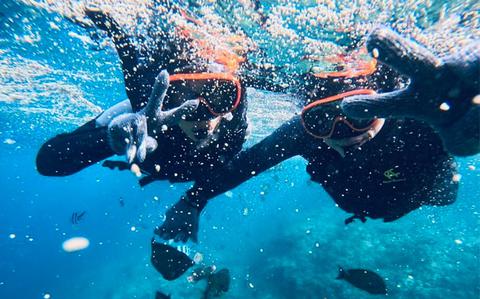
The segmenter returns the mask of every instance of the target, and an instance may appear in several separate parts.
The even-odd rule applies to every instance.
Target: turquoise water
[[[0,298],[83,298],[153,298],[156,289],[171,293],[173,298],[200,298],[204,286],[188,284],[184,276],[173,282],[164,281],[150,264],[150,240],[154,227],[162,222],[165,211],[191,185],[156,182],[141,189],[132,173],[113,172],[96,165],[71,176],[62,178],[41,177],[35,170],[35,154],[43,142],[58,133],[71,130],[125,97],[121,72],[115,53],[111,47],[89,39],[90,33],[66,20],[58,10],[35,8],[20,1],[6,0],[0,4],[0,161],[1,176],[0,225]],[[199,244],[188,244],[191,253],[202,252],[206,262],[229,268],[233,278],[231,289],[223,298],[368,298],[372,296],[335,279],[338,264],[348,268],[365,268],[374,270],[386,278],[390,298],[480,298],[480,221],[479,156],[457,160],[461,176],[459,198],[452,206],[417,210],[392,223],[371,220],[346,226],[343,221],[348,215],[339,209],[319,185],[310,182],[305,170],[306,162],[299,157],[287,161],[212,201],[201,218]],[[294,96],[249,90],[249,116],[254,126],[248,145],[256,143],[298,110]],[[432,1],[422,33],[427,36],[442,26],[440,11],[445,10],[444,19],[455,18],[476,9],[475,2],[445,2]],[[68,254],[61,249],[62,242],[73,236],[84,236],[90,240],[90,246],[82,251]],[[479,26],[471,23],[451,30],[451,34],[465,34],[465,38],[474,38]],[[327,38],[328,25],[323,32],[300,30],[299,35],[314,39]],[[86,211],[85,218],[75,226],[70,221],[72,213]],[[274,15],[276,6],[286,1],[273,1],[264,9]],[[255,27],[240,17],[238,26]],[[300,20],[291,17],[284,28],[295,27],[292,20]],[[303,8],[314,7],[315,1],[305,1]],[[268,46],[267,36],[255,37]],[[403,11],[398,9],[395,14],[398,19]],[[275,59],[280,63],[286,58],[281,56]],[[440,45],[436,52],[445,51]]]

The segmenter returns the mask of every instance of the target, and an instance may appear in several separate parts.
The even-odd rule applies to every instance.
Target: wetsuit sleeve
[[[77,172],[114,154],[109,145],[107,139],[107,127],[95,127],[95,120],[94,119],[72,132],[58,135],[43,144],[38,153],[36,159],[36,165],[39,173],[46,176],[66,176]]]
[[[200,209],[206,205],[208,200],[235,187],[270,168],[294,156],[302,154],[306,144],[306,134],[300,122],[300,118],[297,116],[292,119],[273,132],[273,133],[254,146],[239,153],[228,163],[223,167],[208,177],[197,181],[184,198],[187,202]]]

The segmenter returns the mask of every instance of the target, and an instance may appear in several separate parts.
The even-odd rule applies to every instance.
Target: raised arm
[[[37,155],[36,160],[37,171],[41,174],[47,176],[67,176],[75,173],[114,154],[109,145],[107,139],[107,126],[96,127],[96,121],[92,120],[74,131],[69,133],[60,134],[49,140],[41,147]]]
[[[195,241],[197,240],[198,224],[198,218],[200,213],[210,199],[235,187],[270,168],[296,155],[302,155],[304,150],[309,147],[309,142],[311,138],[307,136],[300,122],[300,117],[296,116],[276,130],[270,135],[257,144],[250,148],[241,152],[229,162],[224,167],[213,173],[211,177],[196,182],[194,186],[181,198],[179,202],[167,211],[165,223],[160,227],[156,229],[155,233],[166,239],[172,239],[185,242],[190,238]]]
[[[176,124],[181,118],[195,110],[198,105],[198,100],[189,100],[177,107],[166,111],[161,110],[162,103],[169,85],[169,79],[167,71],[162,71],[157,77],[146,107],[138,112],[132,114],[132,108],[128,99],[110,108],[93,120],[72,132],[58,135],[45,143],[41,148],[37,156],[37,169],[41,174],[51,176],[63,176],[72,174],[81,170],[86,167],[115,154],[126,155],[128,162],[143,162],[147,154],[153,152],[158,145],[154,137],[155,129],[165,124]]]
[[[48,176],[64,176],[73,174],[89,166],[115,154],[109,143],[108,134],[108,125],[111,120],[122,114],[131,112],[131,107],[128,100],[124,100],[111,107],[92,120],[83,125],[72,132],[60,134],[47,141],[40,149],[37,155],[36,161],[37,169],[40,174]]]
[[[298,117],[294,117],[257,144],[248,149],[241,152],[231,161],[224,167],[210,177],[207,177],[202,180],[195,183],[194,187],[187,191],[185,198],[188,202],[201,210],[204,208],[208,200],[216,196],[236,187],[249,179],[294,156],[302,154],[307,137]]]
[[[476,40],[456,54],[442,58],[438,57],[427,49],[413,41],[403,37],[388,28],[379,27],[372,32],[367,42],[367,48],[371,54],[409,78],[410,82],[405,88],[385,93],[357,96],[345,99],[342,103],[342,107],[347,114],[352,117],[365,118],[377,117],[412,118],[426,122],[436,130],[443,142],[446,149],[451,153],[458,156],[474,155],[480,153],[480,41]]]

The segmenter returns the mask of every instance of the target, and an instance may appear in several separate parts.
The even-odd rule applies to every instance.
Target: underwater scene
[[[361,0],[351,1],[329,0],[221,0],[0,0],[0,170],[0,299],[248,298],[257,299],[324,298],[480,298],[480,2],[473,0]]]

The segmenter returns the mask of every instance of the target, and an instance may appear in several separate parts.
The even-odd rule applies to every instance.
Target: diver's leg
[[[145,67],[139,60],[140,55],[128,36],[114,19],[107,14],[98,9],[88,8],[85,11],[86,15],[91,19],[98,28],[105,31],[112,40],[116,49],[118,55],[120,59],[125,85],[126,93],[129,99],[134,112],[139,111],[147,102],[149,94],[148,83],[143,78],[146,72]]]
[[[125,71],[129,72],[133,72],[134,68],[138,65],[138,55],[137,51],[135,47],[126,33],[122,29],[118,23],[110,16],[102,11],[96,8],[86,8],[85,13],[92,21],[96,25],[98,29],[105,31],[112,40],[120,59],[122,63],[122,68],[125,75]]]

